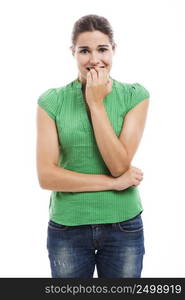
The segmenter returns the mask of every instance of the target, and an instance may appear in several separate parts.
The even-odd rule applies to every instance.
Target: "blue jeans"
[[[129,220],[115,223],[88,225],[67,226],[58,224],[50,220],[48,224],[47,246],[52,276],[54,278],[93,278],[94,270],[96,265],[98,278],[118,278],[141,277],[144,251],[144,246],[143,223],[140,215],[139,215]]]

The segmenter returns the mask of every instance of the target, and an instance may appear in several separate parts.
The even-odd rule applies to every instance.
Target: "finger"
[[[97,75],[97,79],[99,82],[103,82],[103,79],[102,68],[101,68],[97,66],[95,66],[94,69],[96,71]]]
[[[99,80],[103,81],[104,77],[104,71],[103,73],[104,69],[99,67],[95,67],[96,73],[97,71],[97,76]]]
[[[87,73],[87,78],[86,76],[87,82],[87,86],[88,86],[92,84],[92,77],[90,71]]]
[[[100,68],[100,72],[99,73],[101,77],[101,78],[104,82],[106,84],[110,83],[109,80],[109,72],[104,68]]]
[[[137,180],[141,181],[143,178],[143,176],[141,175],[137,175],[136,178]]]
[[[112,85],[112,80],[110,78],[109,71],[108,73],[106,69],[105,71],[105,75],[104,76],[106,84],[110,86]]]
[[[139,173],[143,173],[141,169],[137,168],[136,167],[136,172]]]
[[[138,175],[136,176],[143,176],[143,173],[139,171],[135,173]]]
[[[93,81],[96,81],[98,79],[98,75],[96,70],[93,68],[91,69],[90,69],[89,73],[90,73]]]
[[[104,68],[103,67],[95,66],[94,69],[96,70],[98,78],[99,79],[103,81],[106,81],[107,83],[107,80],[109,77],[108,71]]]

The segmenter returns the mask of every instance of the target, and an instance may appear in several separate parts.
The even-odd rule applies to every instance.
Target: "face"
[[[112,46],[110,43],[108,35],[105,34],[99,31],[94,31],[92,32],[84,32],[79,34],[77,38],[76,43],[74,50],[74,54],[73,54],[77,62],[78,69],[79,73],[79,80],[83,83],[87,82],[86,81],[86,77],[89,70],[88,68],[92,68],[94,66],[103,67],[107,69],[107,70],[109,74],[112,66],[112,60],[114,53],[114,49],[113,51]]]

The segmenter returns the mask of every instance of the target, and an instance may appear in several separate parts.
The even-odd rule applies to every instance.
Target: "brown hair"
[[[113,36],[113,31],[111,26],[108,20],[104,17],[93,14],[89,14],[82,17],[75,22],[72,33],[72,44],[71,48],[74,53],[74,49],[76,42],[77,38],[80,33],[89,31],[90,32],[97,30],[100,31],[105,34],[108,35],[110,43],[111,43],[113,49],[115,48],[115,44]]]

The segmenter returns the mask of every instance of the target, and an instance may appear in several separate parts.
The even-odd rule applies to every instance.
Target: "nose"
[[[89,62],[91,66],[96,65],[97,65],[101,62],[100,61],[98,54],[99,53],[93,52],[90,54],[89,61]]]

